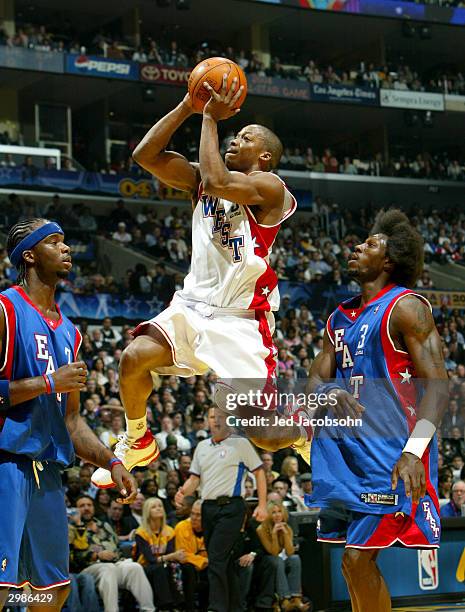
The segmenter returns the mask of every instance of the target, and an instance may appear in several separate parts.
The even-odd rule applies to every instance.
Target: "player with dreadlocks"
[[[417,548],[437,548],[440,540],[440,524],[437,494],[437,443],[435,433],[447,403],[447,376],[444,365],[440,340],[427,299],[412,290],[423,268],[423,241],[403,212],[393,209],[378,214],[374,227],[367,239],[356,247],[348,262],[348,273],[360,284],[361,294],[341,304],[328,319],[324,339],[324,347],[313,363],[310,375],[311,390],[330,397],[327,417],[346,418],[346,427],[331,423],[315,432],[312,448],[313,492],[308,504],[322,508],[318,532],[320,541],[347,543],[342,565],[354,612],[387,612],[391,610],[390,595],[376,562],[379,550],[394,545]]]
[[[125,502],[133,500],[137,491],[135,481],[114,456],[96,437],[79,415],[79,391],[84,389],[87,373],[86,363],[76,360],[81,341],[80,333],[55,304],[55,289],[58,281],[68,276],[72,266],[69,246],[64,243],[64,232],[57,223],[37,218],[18,222],[9,232],[7,246],[9,258],[18,271],[18,284],[0,293],[0,522],[2,526],[0,541],[0,610],[7,597],[9,587],[19,587],[28,584],[34,589],[55,591],[54,603],[47,610],[61,610],[69,589],[67,519],[61,477],[62,470],[74,462],[75,453],[85,461],[110,469]]]

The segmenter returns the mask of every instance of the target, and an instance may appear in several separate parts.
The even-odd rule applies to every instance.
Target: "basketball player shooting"
[[[69,590],[69,555],[67,518],[61,472],[74,462],[75,454],[87,462],[110,469],[123,503],[130,503],[137,495],[137,486],[133,478],[109,449],[102,444],[79,415],[80,391],[85,389],[87,370],[85,363],[76,359],[82,339],[80,333],[66,316],[62,315],[54,299],[56,284],[68,275],[72,266],[69,246],[65,244],[63,231],[58,224],[44,219],[29,219],[12,226],[8,236],[7,249],[10,260],[18,270],[17,284],[0,294],[0,515],[2,526],[0,541],[0,610],[6,599],[9,587],[29,586],[55,594],[52,603],[40,607],[45,610],[61,610]]]
[[[361,294],[341,304],[328,319],[323,349],[312,365],[310,376],[311,388],[318,393],[333,394],[338,401],[327,416],[362,418],[362,428],[325,428],[316,432],[312,445],[313,492],[310,505],[322,508],[318,531],[319,541],[346,544],[342,567],[350,595],[353,612],[387,612],[391,610],[390,594],[376,562],[380,549],[395,546],[423,549],[438,548],[440,539],[440,523],[437,490],[438,453],[435,433],[447,405],[448,381],[443,359],[441,343],[427,299],[412,290],[423,268],[423,240],[400,210],[379,213],[370,236],[356,248],[348,263],[348,273],[361,285]]]
[[[135,465],[145,465],[157,456],[158,450],[146,422],[146,402],[153,388],[151,371],[166,375],[190,376],[205,374],[210,368],[222,379],[233,380],[248,379],[261,380],[264,385],[273,378],[276,364],[272,335],[274,327],[273,311],[279,308],[278,279],[268,262],[270,250],[282,222],[295,212],[296,202],[279,177],[272,173],[282,154],[282,144],[272,131],[262,125],[250,125],[241,129],[232,141],[223,161],[219,151],[217,123],[237,115],[235,104],[242,92],[235,79],[228,90],[225,75],[221,91],[217,93],[205,84],[212,97],[204,107],[199,154],[200,163],[191,163],[179,153],[165,150],[174,133],[195,112],[189,95],[172,111],[151,128],[134,152],[134,160],[164,183],[191,194],[193,207],[191,268],[181,291],[176,292],[169,307],[153,319],[140,324],[134,332],[135,338],[123,353],[120,366],[120,391],[127,418],[127,432],[114,451],[130,471]],[[297,424],[282,428],[248,428],[247,435],[259,447],[273,451],[294,444],[296,449],[309,457],[308,433]],[[99,487],[112,485],[111,473],[98,469],[93,476],[93,482]]]

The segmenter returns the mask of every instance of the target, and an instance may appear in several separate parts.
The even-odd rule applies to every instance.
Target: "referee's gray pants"
[[[238,612],[242,610],[241,603],[240,584],[234,566],[233,547],[240,535],[246,512],[245,503],[242,498],[232,498],[227,505],[219,505],[208,500],[202,503],[202,527],[204,534],[208,558],[209,600],[208,610],[215,612]]]

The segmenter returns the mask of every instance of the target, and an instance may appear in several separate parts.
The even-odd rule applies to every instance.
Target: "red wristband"
[[[114,466],[117,465],[123,465],[123,462],[119,459],[115,457],[111,459],[110,459],[108,463],[109,463],[109,468],[110,472],[111,472]]]
[[[46,374],[43,374],[42,376],[45,382],[46,386],[46,392],[47,394],[51,394],[52,392],[52,390],[50,382]]]

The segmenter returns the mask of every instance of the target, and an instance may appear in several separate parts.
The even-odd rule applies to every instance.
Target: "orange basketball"
[[[188,83],[188,89],[194,109],[201,112],[210,98],[210,94],[203,84],[206,80],[215,91],[219,92],[222,85],[223,74],[228,74],[227,84],[229,89],[234,78],[238,79],[237,87],[243,86],[244,90],[236,106],[238,109],[243,103],[247,94],[247,82],[246,77],[241,67],[231,60],[223,57],[213,57],[204,60],[197,65],[191,72]]]

